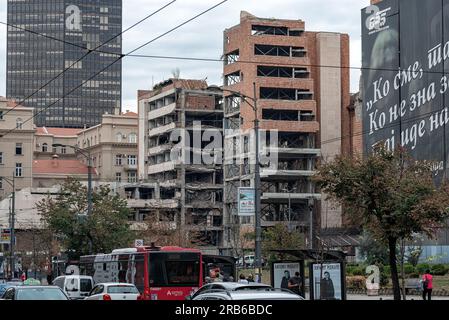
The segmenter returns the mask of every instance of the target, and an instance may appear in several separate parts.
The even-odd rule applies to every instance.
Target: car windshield
[[[138,294],[139,292],[136,287],[132,286],[109,286],[107,290],[108,293],[113,294]]]
[[[67,300],[67,298],[60,289],[56,288],[20,288],[17,293],[17,300]]]
[[[80,279],[80,291],[83,292],[90,292],[92,289],[92,281],[89,279]]]

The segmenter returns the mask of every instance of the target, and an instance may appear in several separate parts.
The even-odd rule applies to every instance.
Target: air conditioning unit
[[[125,135],[124,133],[122,137],[126,139],[127,137],[126,133]]]
[[[40,142],[39,144],[38,142],[36,145],[37,148],[40,148],[41,146]]]

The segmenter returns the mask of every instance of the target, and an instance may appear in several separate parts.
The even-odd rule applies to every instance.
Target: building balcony
[[[175,170],[176,166],[180,164],[182,162],[179,160],[175,160],[177,161],[170,161],[157,164],[151,165],[148,166],[148,174],[154,174],[162,172]]]
[[[166,106],[148,112],[148,120],[154,119],[167,115],[174,113],[176,109],[176,103],[173,103]]]
[[[179,200],[175,199],[165,199],[167,200],[159,199],[127,199],[127,204],[128,208],[139,209],[159,209],[157,208],[166,209],[175,209],[179,207]]]
[[[298,200],[309,200],[307,199],[321,200],[321,194],[319,193],[285,193],[281,192],[283,193],[262,193],[261,200],[263,202],[276,202],[283,203],[289,200],[293,201]]]
[[[138,169],[138,168],[137,164],[125,164],[123,167],[125,171],[137,171]]]
[[[161,134],[172,130],[176,128],[176,122],[174,122],[169,124],[155,128],[149,130],[148,134],[151,138],[151,136],[156,136]]]
[[[278,178],[299,177],[309,177],[315,175],[316,171],[310,170],[292,170],[266,169],[262,169],[260,172],[260,177],[263,178]]]
[[[276,154],[280,157],[295,155],[306,155],[317,156],[317,157],[321,155],[321,149],[309,148],[300,148],[278,147],[263,147],[262,150],[263,154]]]

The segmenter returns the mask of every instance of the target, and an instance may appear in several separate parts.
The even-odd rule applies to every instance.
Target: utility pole
[[[12,183],[12,203],[11,210],[10,231],[10,261],[11,275],[11,279],[14,278],[15,272],[15,247],[14,249],[15,243],[15,172],[13,172]]]
[[[309,249],[313,249],[313,198],[309,198],[308,204],[309,208]]]
[[[262,274],[261,269],[262,265],[261,260],[261,199],[260,176],[259,141],[259,122],[257,108],[257,99],[256,84],[257,83],[253,82],[254,104],[254,114],[255,118],[254,122],[255,136],[255,182],[254,181],[255,187],[255,235],[256,233],[255,242],[255,263],[256,271],[258,275],[258,280],[260,283]]]

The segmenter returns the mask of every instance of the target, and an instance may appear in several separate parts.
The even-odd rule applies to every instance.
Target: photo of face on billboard
[[[274,270],[273,274],[274,278],[274,288],[276,288],[289,289],[289,288],[288,284],[291,279],[298,276],[297,274],[300,274],[300,265],[299,261],[298,263],[292,262],[294,263],[274,263],[273,266]]]
[[[341,270],[341,267],[339,263],[326,263],[322,264],[313,264],[313,284],[314,300],[342,300]]]

